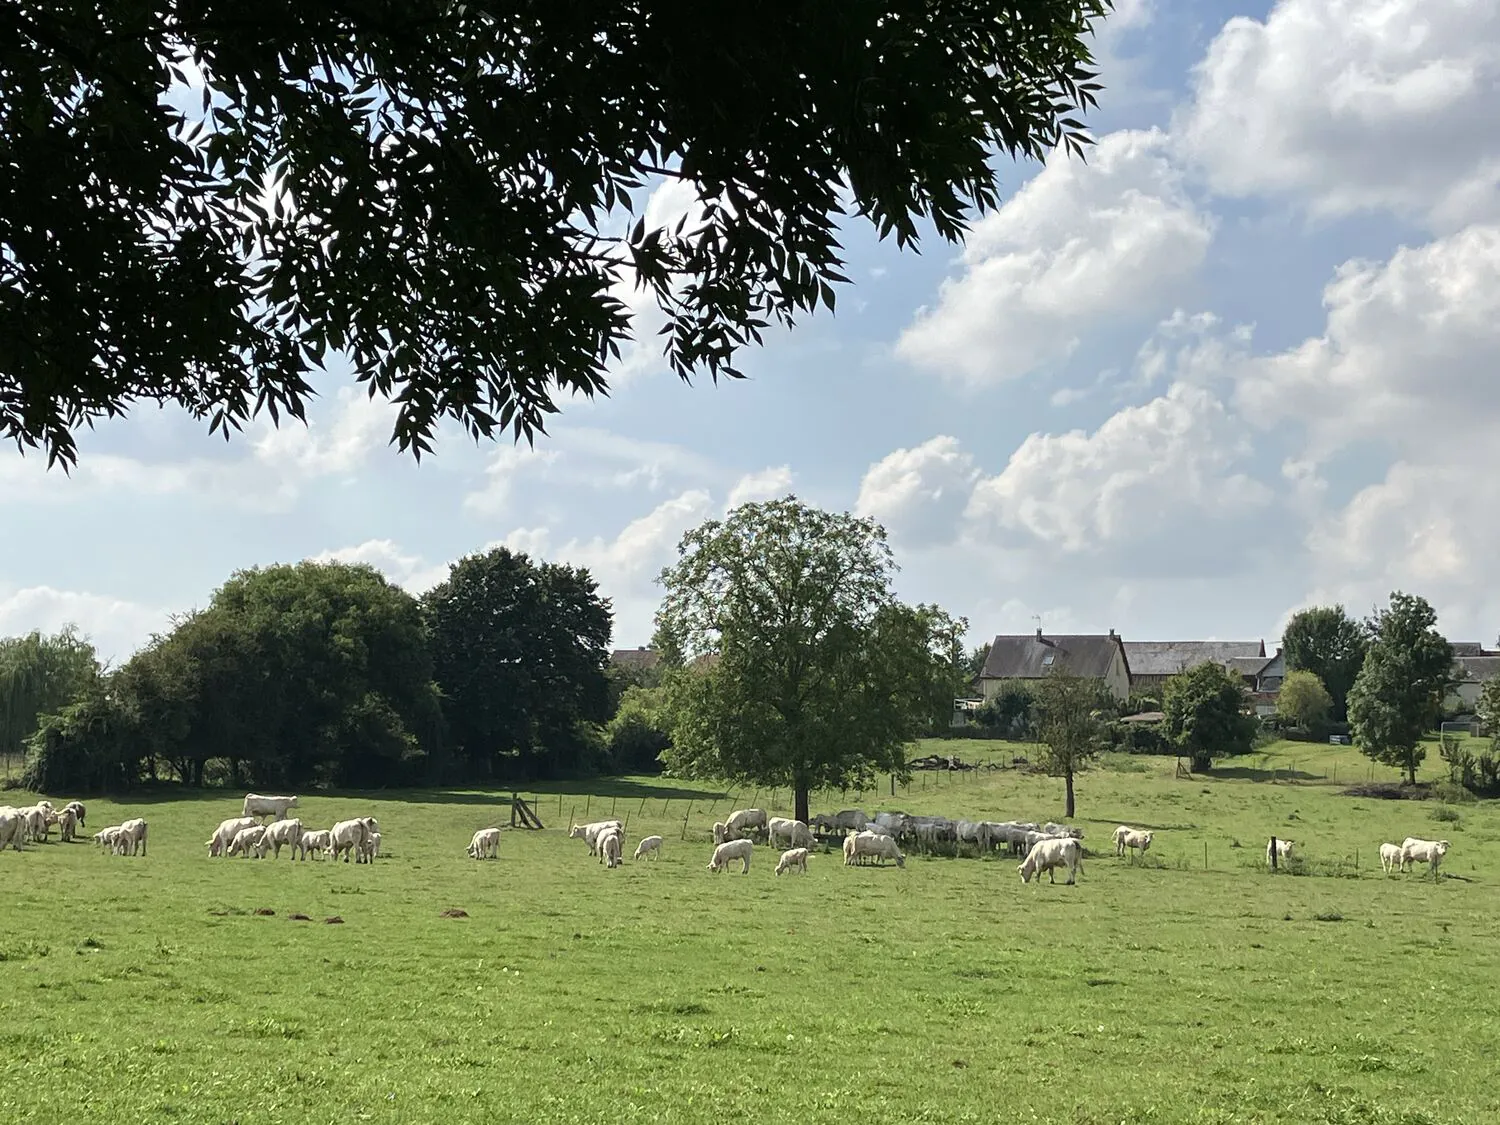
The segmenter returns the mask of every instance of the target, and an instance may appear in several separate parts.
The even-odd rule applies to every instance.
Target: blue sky
[[[1119,631],[1130,639],[1261,638],[1273,644],[1288,613],[1307,603],[1338,600],[1362,614],[1398,587],[1430,598],[1449,637],[1492,642],[1500,628],[1500,603],[1484,563],[1500,550],[1500,487],[1483,462],[1500,422],[1494,363],[1500,333],[1500,0],[1286,0],[1273,4],[1122,0],[1098,42],[1106,90],[1090,122],[1098,142],[1086,163],[1059,155],[1044,167],[1005,167],[1005,207],[979,222],[963,249],[929,238],[920,254],[900,253],[857,225],[845,231],[851,278],[838,306],[744,356],[746,382],[684,386],[655,359],[649,310],[605,400],[569,402],[536,447],[473,443],[450,431],[421,466],[387,446],[392,414],[330,374],[305,429],[256,423],[227,445],[178,413],[147,407],[84,436],[73,476],[0,452],[0,635],[75,622],[119,660],[178,612],[202,604],[235,568],[311,557],[367,560],[415,592],[442,578],[451,559],[499,543],[592,568],[617,610],[616,644],[647,643],[660,572],[684,530],[737,502],[785,493],[878,517],[892,533],[903,597],[937,602],[970,620],[972,639],[1013,631]],[[673,218],[689,202],[665,188],[651,199],[651,217]]]

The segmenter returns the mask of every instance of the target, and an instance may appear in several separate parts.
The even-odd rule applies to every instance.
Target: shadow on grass
[[[493,788],[448,786],[430,788],[368,789],[292,789],[302,798],[358,799],[373,802],[399,802],[423,804],[462,804],[509,807],[513,793],[529,801],[540,796],[544,807],[549,798],[555,803],[557,797],[600,800],[613,798],[655,801],[699,800],[722,801],[730,795],[727,791],[673,784],[655,784],[633,777],[602,777],[598,778],[497,785]],[[97,797],[121,806],[190,802],[240,805],[246,791],[221,787],[196,788],[165,783]]]
[[[1281,781],[1289,780],[1302,781],[1328,781],[1322,774],[1315,774],[1288,768],[1276,768],[1272,769],[1242,766],[1216,766],[1204,771],[1196,771],[1194,776],[1222,780]]]

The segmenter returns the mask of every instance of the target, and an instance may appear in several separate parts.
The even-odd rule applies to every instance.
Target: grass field
[[[463,852],[473,829],[510,819],[495,795],[464,792],[304,796],[300,815],[310,826],[369,812],[381,820],[385,854],[372,866],[208,859],[202,843],[218,820],[238,813],[238,793],[89,804],[89,830],[138,814],[151,823],[148,858],[109,857],[87,842],[0,854],[0,1119],[10,1122],[801,1122],[1169,1123],[1174,1122],[1476,1123],[1500,1119],[1500,1012],[1489,997],[1500,978],[1500,810],[1488,802],[1458,806],[1433,819],[1437,804],[1340,797],[1338,789],[1369,766],[1343,747],[1281,746],[1214,777],[1174,780],[1171,759],[1114,759],[1078,779],[1084,844],[1105,854],[1116,822],[1154,827],[1157,841],[1143,864],[1090,855],[1077,886],[1021,886],[1013,861],[909,858],[905,869],[844,868],[837,854],[814,856],[807,876],[772,877],[775,853],[760,848],[749,876],[707,873],[709,824],[731,807],[724,794],[657,780],[617,779],[541,792],[546,832],[505,831],[499,862],[473,862]],[[1000,769],[916,780],[905,792],[863,795],[862,808],[1040,820],[1060,815],[1060,782]],[[569,810],[630,816],[626,854],[647,831],[667,836],[663,859],[607,872],[564,834]],[[1381,876],[1375,849],[1410,834],[1453,841],[1441,880]],[[1267,875],[1262,854],[1268,834],[1296,839],[1312,875]],[[996,747],[958,741],[947,747],[967,760]],[[1301,781],[1264,780],[1295,762]]]

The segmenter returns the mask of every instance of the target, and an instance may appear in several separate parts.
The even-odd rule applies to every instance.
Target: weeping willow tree
[[[93,645],[70,624],[54,635],[44,635],[39,630],[20,637],[0,638],[0,756],[8,761],[25,753],[24,743],[37,731],[41,717],[58,712],[84,695],[99,679],[101,671]]]

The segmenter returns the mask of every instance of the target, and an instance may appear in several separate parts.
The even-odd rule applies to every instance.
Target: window
[[[1055,658],[1055,654],[1048,653],[1050,654],[1045,655],[1042,663],[1044,667],[1051,666],[1054,662]]]

